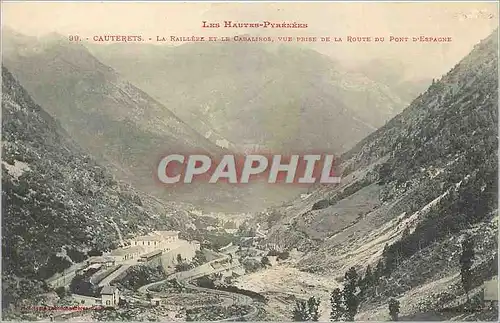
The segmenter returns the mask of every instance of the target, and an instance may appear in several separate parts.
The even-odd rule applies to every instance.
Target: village
[[[280,246],[264,245],[258,243],[266,233],[257,228],[252,236],[241,236],[239,241],[214,250],[202,249],[199,241],[180,240],[178,231],[154,231],[146,235],[141,235],[121,242],[122,246],[98,256],[90,257],[75,270],[66,273],[73,277],[62,276],[49,283],[54,288],[68,288],[76,275],[89,277],[89,281],[99,287],[94,295],[72,290],[70,297],[79,308],[93,309],[99,307],[112,308],[120,313],[129,309],[176,319],[188,317],[186,313],[197,308],[202,318],[213,318],[210,313],[215,303],[225,304],[227,312],[221,318],[236,317],[255,318],[263,313],[262,305],[256,297],[260,294],[270,296],[265,292],[277,293],[275,301],[286,307],[290,305],[288,300],[278,295],[303,295],[308,287],[315,286],[318,297],[325,298],[330,290],[338,284],[314,274],[302,273],[292,268],[291,264],[300,259],[301,253],[296,250],[288,252],[279,252]],[[125,272],[131,267],[141,265],[162,266],[167,274],[164,278],[153,280],[137,289],[129,290],[121,285]],[[494,306],[498,298],[496,290],[497,282],[496,278],[483,283],[483,299],[485,306]],[[214,256],[183,271],[174,270],[180,258],[187,261],[192,260],[200,249]],[[61,315],[58,319],[76,318],[94,311],[74,311]],[[202,276],[207,278],[201,282],[215,281],[228,282],[222,284],[226,290],[208,285],[199,285],[198,281]],[[241,306],[246,309],[239,314],[231,312],[231,306]],[[281,309],[267,309],[271,315],[282,315]],[[246,266],[250,263],[260,264],[253,268]],[[323,307],[329,305],[326,301],[322,306],[324,313],[329,311]],[[292,283],[291,278],[300,281]],[[197,297],[205,294],[207,298]]]
[[[200,249],[200,243],[196,241],[190,241],[179,239],[179,231],[155,231],[149,234],[135,237],[127,241],[121,241],[121,247],[102,254],[101,256],[94,256],[81,263],[76,264],[61,274],[57,274],[46,282],[53,288],[68,288],[76,276],[88,277],[89,282],[99,287],[97,293],[90,293],[86,290],[81,293],[72,293],[72,297],[80,306],[89,307],[98,306],[117,307],[120,300],[120,291],[116,286],[112,286],[111,282],[118,279],[131,267],[138,264],[151,263],[164,266],[164,270],[170,270],[180,258],[187,261],[191,260]]]

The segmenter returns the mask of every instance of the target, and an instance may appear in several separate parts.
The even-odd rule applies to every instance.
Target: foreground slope
[[[118,183],[108,171],[98,164],[75,143],[53,118],[34,102],[6,68],[2,68],[2,288],[3,306],[16,302],[21,299],[33,297],[45,288],[41,280],[49,277],[57,271],[61,271],[87,251],[91,249],[105,250],[116,246],[121,234],[124,239],[130,234],[145,233],[154,227],[184,230],[192,225],[191,219],[176,210],[174,206],[166,205],[129,187]]]
[[[460,242],[464,234],[470,235],[476,243],[476,256],[473,269],[475,291],[479,291],[483,281],[497,274],[498,222],[497,216],[498,126],[498,30],[475,46],[473,50],[448,73],[432,85],[405,110],[342,156],[343,181],[337,188],[320,187],[306,199],[296,200],[260,216],[258,220],[269,228],[269,236],[266,242],[279,248],[299,248],[307,253],[297,267],[305,270],[336,276],[340,281],[349,267],[353,266],[363,273],[367,265],[377,269],[380,280],[372,290],[367,291],[361,309],[360,319],[386,319],[388,297],[400,297],[403,315],[413,319],[465,319],[465,313],[449,311],[452,301],[460,302],[465,300],[460,284],[458,259],[460,252]]]

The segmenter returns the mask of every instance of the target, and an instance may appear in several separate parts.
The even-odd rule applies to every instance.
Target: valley
[[[107,45],[83,42],[73,44],[57,33],[35,37],[8,28],[2,31],[2,222],[2,320],[59,321],[429,321],[498,321],[498,240],[498,28],[477,43],[455,66],[439,78],[417,79],[405,76],[402,65],[378,58],[348,70],[343,63],[310,48],[283,43],[259,42],[214,43],[192,38],[177,46],[125,43]],[[267,161],[270,154],[302,156],[308,167],[311,157],[327,156],[327,167],[319,168],[322,180],[316,182],[304,168],[287,166],[280,157]],[[183,182],[169,175],[168,162],[159,156],[170,156],[188,164]],[[204,182],[193,179],[212,170],[226,175],[230,183],[218,183],[220,176]],[[353,33],[350,42],[372,42]],[[266,174],[264,182],[251,176]],[[322,155],[303,155],[320,150]]]

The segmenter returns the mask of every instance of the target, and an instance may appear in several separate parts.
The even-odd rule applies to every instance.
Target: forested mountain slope
[[[4,306],[19,299],[34,296],[44,288],[41,280],[47,278],[80,259],[85,252],[91,249],[104,250],[116,246],[119,236],[118,229],[124,238],[130,233],[149,232],[153,227],[183,230],[194,225],[192,219],[176,209],[175,205],[167,205],[156,200],[116,181],[108,171],[97,163],[76,144],[52,117],[36,104],[28,94],[13,77],[7,69],[2,68],[2,281]]]
[[[363,273],[369,264],[378,277],[376,287],[367,291],[362,310],[368,311],[364,319],[376,317],[378,311],[385,311],[388,297],[402,297],[402,313],[409,315],[434,310],[463,294],[458,277],[460,244],[464,234],[470,235],[475,242],[474,287],[479,288],[484,280],[497,274],[498,227],[497,222],[498,121],[498,29],[493,34],[475,46],[473,50],[448,73],[434,83],[405,110],[342,156],[343,180],[336,188],[321,186],[306,199],[297,199],[280,208],[271,210],[256,220],[267,224],[270,234],[266,242],[284,248],[297,247],[307,253],[299,265],[301,269],[342,276],[352,265]],[[435,283],[435,287],[423,288],[431,283]]]

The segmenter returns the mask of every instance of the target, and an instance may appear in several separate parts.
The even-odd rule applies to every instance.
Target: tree
[[[263,267],[267,267],[267,266],[271,265],[271,264],[268,257],[267,256],[263,256],[261,260],[261,263]]]
[[[88,255],[78,250],[71,248],[66,250],[67,255],[68,255],[73,262],[77,263],[82,262],[89,257],[88,256]]]
[[[388,305],[389,309],[389,313],[392,321],[398,321],[398,317],[400,309],[400,303],[398,300],[391,298],[389,301]]]
[[[279,253],[277,257],[277,260],[287,260],[285,259],[289,258],[289,253],[288,251],[284,251],[280,253]]]
[[[375,283],[378,283],[379,279],[382,277],[385,270],[384,264],[384,260],[382,259],[380,259],[377,264],[377,265],[373,274],[373,278]]]
[[[355,267],[351,267],[345,274],[346,286],[349,286],[353,288],[354,290],[357,285],[358,279],[358,275],[356,271]]]
[[[471,288],[472,284],[472,272],[471,270],[473,262],[474,254],[474,244],[472,239],[468,235],[462,242],[462,251],[459,262],[460,264],[460,270],[462,286],[466,294],[467,298],[467,303],[469,303],[469,292]]]
[[[310,320],[314,321],[318,321],[319,319],[319,311],[320,299],[317,299],[313,296],[309,298],[308,302],[307,300],[308,311],[308,315]]]
[[[59,298],[63,299],[66,295],[66,289],[62,286],[57,288],[56,287],[55,291]]]
[[[295,307],[293,311],[293,321],[308,321],[309,319],[309,314],[307,306],[306,301],[302,300],[297,300],[299,301],[296,301]]]
[[[345,312],[345,319],[348,321],[354,321],[354,318],[357,312],[358,307],[359,303],[358,298],[356,291],[358,279],[358,275],[355,268],[351,267],[345,275],[346,283],[343,291],[343,295],[345,306],[346,311]]]
[[[364,276],[359,282],[359,286],[361,290],[361,293],[364,293],[366,290],[374,285],[375,279],[374,275],[372,272],[371,267],[372,266],[368,265]]]
[[[195,252],[195,256],[193,260],[193,263],[196,263],[197,265],[201,265],[207,262],[207,260],[206,256],[204,252],[200,250],[198,250]],[[231,257],[232,259],[232,255],[230,255]]]
[[[103,252],[99,250],[98,250],[95,248],[91,249],[91,250],[87,252],[87,254],[89,257],[96,256],[102,256]]]
[[[193,310],[189,309],[187,310],[186,311],[186,315],[185,320],[188,321],[194,321],[196,319],[196,315],[193,312]]]
[[[124,307],[128,305],[128,302],[123,298],[119,298],[118,305],[120,307]]]
[[[384,163],[383,165],[379,167],[378,172],[379,176],[379,180],[378,184],[381,185],[383,185],[389,181],[392,173],[392,171],[391,167],[389,163]]]
[[[345,309],[343,305],[342,297],[342,293],[340,289],[336,287],[332,292],[330,296],[331,309],[330,316],[330,320],[333,321],[340,321],[343,317],[345,313]]]
[[[178,263],[182,263],[183,260],[181,254],[178,254],[176,259]]]
[[[175,266],[175,271],[178,272],[186,271],[191,269],[191,265],[187,263],[182,262],[176,265]]]

